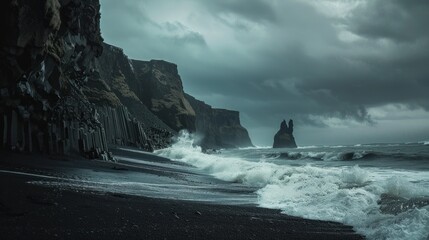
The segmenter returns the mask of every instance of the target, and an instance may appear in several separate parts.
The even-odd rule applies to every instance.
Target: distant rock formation
[[[297,147],[293,134],[293,129],[294,125],[293,124],[293,120],[289,120],[289,127],[285,120],[284,119],[281,123],[279,131],[275,134],[273,148],[297,148]]]
[[[132,89],[135,89],[136,93],[152,112],[162,120],[175,131],[186,129],[192,132],[195,131],[195,112],[185,97],[182,82],[177,69],[177,65],[175,64],[160,60],[143,61],[133,60],[132,62],[138,81],[132,84]]]
[[[247,130],[240,124],[239,113],[240,112],[222,109],[214,109],[209,105],[204,103],[187,94],[186,97],[195,111],[196,113],[196,133],[202,136],[202,138],[198,144],[204,149],[234,148],[243,147],[249,147],[253,146]]]

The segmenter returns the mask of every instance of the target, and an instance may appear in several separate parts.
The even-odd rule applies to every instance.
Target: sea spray
[[[261,207],[280,209],[286,214],[313,219],[335,221],[354,226],[355,230],[371,239],[427,239],[429,232],[429,206],[407,209],[395,215],[381,212],[379,203],[383,194],[410,199],[421,196],[429,196],[428,188],[417,184],[422,179],[428,183],[429,179],[427,172],[422,172],[369,167],[362,168],[357,165],[334,166],[304,163],[300,165],[277,164],[261,157],[259,161],[245,158],[246,154],[203,154],[200,147],[194,145],[191,134],[183,132],[172,147],[157,151],[156,154],[178,161],[190,164],[222,180],[240,183],[259,188],[257,191],[259,203]],[[324,149],[324,155],[327,160],[333,156],[338,156],[337,152],[329,152],[329,149]],[[311,152],[307,156],[323,158]],[[247,151],[257,151],[249,148]]]

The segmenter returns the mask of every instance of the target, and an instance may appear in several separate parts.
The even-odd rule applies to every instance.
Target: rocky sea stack
[[[297,148],[297,147],[293,134],[293,129],[294,125],[293,124],[293,119],[289,120],[289,124],[287,124],[285,120],[282,121],[280,127],[279,131],[275,134],[273,148]]]

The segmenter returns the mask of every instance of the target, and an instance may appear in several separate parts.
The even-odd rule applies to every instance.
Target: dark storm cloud
[[[428,109],[429,99],[427,93],[429,89],[429,70],[428,66],[429,60],[429,32],[426,24],[429,20],[429,1],[385,1],[375,0],[369,1],[356,9],[346,21],[348,30],[363,38],[352,54],[341,60],[331,59],[322,65],[323,72],[318,73],[314,79],[301,82],[301,89],[306,92],[313,92],[322,89],[326,89],[340,101],[353,105],[369,107],[392,103],[400,103],[412,106],[420,106]]]
[[[296,126],[306,132],[306,126],[333,127],[332,118],[348,122],[358,122],[371,128],[385,111],[383,106],[396,105],[395,111],[407,112],[407,118],[414,118],[409,111],[429,110],[429,32],[425,25],[429,20],[429,2],[422,0],[409,1],[395,0],[387,1],[377,0],[359,1],[363,2],[339,17],[334,12],[347,10],[335,9],[318,8],[320,4],[336,2],[348,4],[356,1],[331,0],[327,1],[225,0],[216,1],[184,0],[180,1],[158,0],[139,1],[135,0],[102,0],[102,31],[106,41],[124,48],[127,54],[138,59],[163,59],[177,63],[187,92],[216,107],[239,110],[251,133],[255,135],[267,134],[266,140],[275,132],[280,119],[292,117],[297,121]]]
[[[148,13],[150,9],[145,8],[145,2],[130,0],[120,1],[106,0],[102,0],[102,32],[104,36],[109,36],[107,41],[119,42],[120,47],[124,47],[126,49],[133,48],[138,52],[142,51],[144,45],[148,46],[145,50],[151,51],[151,49],[157,50],[161,48],[168,53],[171,46],[172,47],[191,45],[206,46],[205,38],[200,33],[191,30],[181,23],[176,21],[165,21],[161,22],[155,21],[149,17]]]
[[[159,28],[173,34],[168,35],[164,38],[171,40],[176,43],[183,44],[192,44],[204,46],[206,45],[206,43],[204,38],[201,34],[197,32],[191,31],[188,29],[182,24],[178,22],[170,23],[172,22],[167,22],[162,25],[158,25],[158,29]]]
[[[261,21],[275,21],[276,17],[274,9],[272,4],[270,4],[270,1],[264,0],[220,0],[214,1],[210,0],[201,1],[204,7],[208,8],[216,14],[229,13],[236,14],[249,20],[258,22]]]
[[[357,9],[348,23],[350,29],[360,35],[370,38],[384,38],[391,39],[395,41],[415,41],[421,38],[427,38],[428,36],[427,24],[429,21],[429,2],[425,0],[414,0],[410,1],[396,0],[387,1],[381,0],[372,0]]]

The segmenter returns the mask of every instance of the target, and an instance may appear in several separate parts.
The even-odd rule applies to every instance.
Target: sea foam
[[[217,178],[227,181],[245,184],[259,189],[257,193],[260,206],[268,208],[281,209],[285,214],[312,219],[336,221],[353,226],[357,232],[363,234],[370,239],[427,239],[429,232],[429,207],[413,208],[395,215],[381,213],[379,203],[382,194],[389,194],[395,196],[409,198],[420,196],[429,196],[429,190],[413,182],[410,177],[413,173],[405,171],[395,171],[383,169],[362,168],[356,165],[336,167],[328,166],[313,166],[309,164],[300,166],[278,165],[274,163],[263,161],[248,161],[240,157],[202,154],[200,147],[193,145],[192,135],[183,132],[171,148],[156,151],[156,154],[178,161],[190,164]],[[323,156],[330,155],[325,152]],[[425,172],[418,176],[424,176]]]

